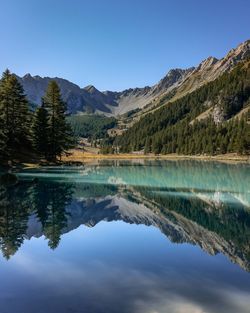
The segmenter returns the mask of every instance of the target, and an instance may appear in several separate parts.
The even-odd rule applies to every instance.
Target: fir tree
[[[12,159],[28,142],[28,127],[29,119],[28,102],[26,98],[22,87],[15,76],[8,70],[3,73],[0,83],[0,112],[1,128],[1,132],[6,138],[6,151]]]
[[[49,136],[48,145],[48,159],[55,161],[59,155],[59,157],[67,150],[72,147],[73,142],[71,134],[71,129],[69,125],[66,120],[66,106],[62,99],[60,92],[60,89],[56,81],[50,81],[46,94],[44,98],[45,107],[48,112],[48,125],[49,123],[48,132]]]
[[[45,158],[49,157],[48,156],[48,148],[49,140],[48,136],[49,134],[48,113],[45,107],[44,102],[42,99],[42,106],[37,108],[36,112],[35,112],[33,121],[32,130],[32,140],[35,151],[41,156]]]
[[[6,151],[7,145],[7,137],[4,130],[3,125],[3,121],[1,117],[0,118],[0,161],[4,161],[2,160],[6,159],[7,155]]]
[[[147,137],[145,142],[144,153],[145,154],[147,154],[151,152],[151,139],[148,137]]]

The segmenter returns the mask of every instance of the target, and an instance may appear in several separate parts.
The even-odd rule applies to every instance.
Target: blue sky
[[[82,87],[91,84],[95,85],[99,90],[120,90],[131,87],[140,87],[154,84],[167,73],[169,69],[179,67],[184,68],[196,65],[203,59],[211,55],[220,58],[233,47],[250,38],[250,0],[208,0],[110,0],[0,0],[0,72],[7,68],[21,76],[27,73],[43,76],[62,77],[74,82]]]

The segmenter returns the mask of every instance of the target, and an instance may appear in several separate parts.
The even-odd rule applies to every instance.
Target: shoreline
[[[85,152],[77,150],[72,150],[71,155],[62,157],[62,163],[78,162],[87,163],[91,161],[100,160],[159,160],[190,160],[213,161],[217,161],[229,163],[250,163],[250,155],[241,156],[236,154],[229,154],[209,156],[201,155],[184,155],[172,154],[162,155],[146,154],[148,155],[131,153],[117,154],[100,154]]]
[[[184,155],[172,154],[162,155],[146,154],[148,155],[132,153],[116,154],[102,154],[87,152],[76,150],[71,150],[68,156],[64,155],[61,160],[56,163],[51,163],[43,161],[39,162],[21,162],[12,167],[3,167],[2,169],[4,172],[9,170],[14,171],[18,171],[22,169],[32,169],[44,167],[49,166],[60,166],[64,165],[67,166],[74,165],[78,166],[92,163],[97,164],[101,161],[143,161],[147,160],[151,161],[158,160],[162,160],[177,161],[188,160],[212,162],[217,162],[231,164],[250,164],[250,155],[238,155],[233,153],[229,154],[217,155],[212,156],[202,155]]]

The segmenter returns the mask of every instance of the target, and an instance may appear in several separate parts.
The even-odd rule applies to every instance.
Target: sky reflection
[[[63,312],[119,312],[124,313],[133,312],[137,313],[166,312],[215,312],[230,313],[240,312],[245,313],[249,312],[250,300],[250,276],[220,255],[213,257],[203,253],[197,247],[191,246],[173,245],[156,229],[152,227],[130,225],[120,222],[107,223],[103,222],[92,228],[81,227],[64,236],[63,243],[57,250],[53,251],[46,249],[43,237],[26,241],[22,249],[8,263],[1,258],[1,278],[0,291],[1,313],[18,312]],[[142,240],[148,244],[141,245]]]

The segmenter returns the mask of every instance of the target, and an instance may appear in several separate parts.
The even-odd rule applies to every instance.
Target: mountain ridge
[[[229,71],[239,62],[246,59],[250,56],[250,40],[246,40],[235,48],[230,50],[225,57],[218,59],[211,56],[201,62],[198,66],[185,69],[176,68],[171,70],[157,83],[152,86],[147,86],[140,88],[131,88],[120,91],[100,91],[95,86],[91,85],[82,88],[66,79],[57,77],[42,77],[38,75],[32,76],[28,73],[21,77],[17,76],[19,81],[23,86],[25,92],[30,102],[34,105],[40,105],[41,99],[45,92],[49,81],[54,79],[58,83],[61,89],[63,99],[67,103],[68,111],[73,114],[86,112],[93,113],[99,113],[116,116],[124,114],[130,111],[145,109],[143,108],[153,106],[160,100],[163,95],[167,95],[174,91],[173,98],[174,100],[200,87],[206,83],[215,79],[225,72]]]

